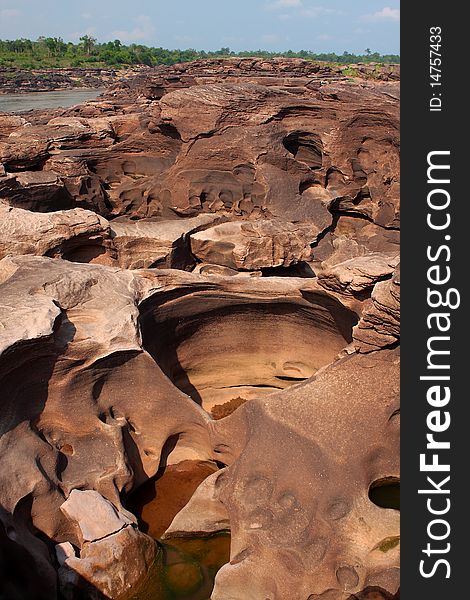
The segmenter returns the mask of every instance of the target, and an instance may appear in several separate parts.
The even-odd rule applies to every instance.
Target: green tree
[[[83,35],[80,39],[81,44],[86,55],[90,56],[96,44],[97,40],[93,37],[88,35]]]

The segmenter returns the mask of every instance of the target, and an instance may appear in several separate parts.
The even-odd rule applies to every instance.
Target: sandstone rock
[[[381,255],[383,261],[393,263],[399,254],[400,231],[393,229],[385,229],[363,219],[342,215],[335,219],[335,223],[313,248],[313,257],[311,263],[313,269],[320,279],[324,271],[335,269],[337,265],[354,259],[371,255]]]
[[[114,221],[111,226],[114,247],[117,249],[119,265],[123,268],[137,269],[155,267],[187,269],[194,264],[194,259],[191,255],[188,236],[193,232],[211,224],[218,218],[214,215],[206,215],[202,214],[196,217],[182,220],[162,221],[131,221],[127,222],[119,221]]]
[[[81,551],[80,558],[72,556],[65,559],[64,565],[59,568],[59,575],[62,592],[68,600],[83,596],[95,600],[99,600],[104,597],[116,599],[124,597],[138,587],[156,557],[157,550],[155,542],[148,537],[132,527],[125,527],[119,531],[100,540],[85,545]]]
[[[386,227],[396,227],[398,222],[398,116],[397,85],[370,82],[353,85],[338,78],[331,68],[306,61],[269,62],[251,59],[233,61],[199,62],[176,69],[162,67],[134,80],[129,80],[98,100],[85,106],[61,111],[61,116],[40,121],[32,116],[30,124],[10,123],[11,133],[0,144],[0,159],[9,171],[41,169],[57,154],[68,153],[68,158],[84,160],[89,173],[74,181],[64,182],[73,202],[88,194],[84,208],[95,208],[104,216],[170,217],[170,211],[191,217],[201,212],[230,213],[238,217],[267,215],[290,221],[314,221],[321,230],[328,214],[325,203],[334,211],[352,213],[366,217]],[[141,102],[150,88],[161,90],[149,100]],[[55,204],[50,210],[73,207]]]
[[[4,258],[0,262],[0,564],[7,597],[57,599],[57,564],[64,597],[122,597],[138,584],[155,556],[155,544],[138,530],[125,507],[136,489],[157,479],[153,510],[159,509],[158,489],[165,490],[165,502],[178,512],[168,532],[206,534],[230,527],[232,537],[231,560],[217,575],[213,599],[351,600],[376,594],[388,600],[398,593],[398,511],[375,505],[374,487],[398,484],[398,378],[399,274],[395,269],[399,238],[399,91],[396,68],[357,67],[358,78],[347,79],[340,68],[307,61],[232,58],[153,68],[119,83],[95,101],[63,110],[32,111],[27,117],[0,116],[0,236]],[[162,480],[183,475],[188,461],[221,469],[200,485],[192,498],[174,500]],[[178,590],[186,560],[169,564],[171,584]],[[12,562],[28,566],[30,586],[21,568],[16,583],[10,573]],[[200,583],[202,571],[195,565],[188,578]],[[207,412],[223,416],[214,422]]]
[[[351,356],[326,368],[313,380],[282,393],[245,403],[232,415],[213,424],[215,445],[220,442],[220,459],[230,465],[218,480],[214,498],[229,514],[232,534],[230,562],[218,573],[212,599],[219,600],[229,597],[249,600],[264,597],[293,599],[320,598],[328,591],[332,598],[346,599],[360,592],[394,570],[394,577],[389,577],[384,594],[395,594],[399,583],[396,567],[399,563],[399,511],[379,507],[369,499],[369,489],[372,484],[385,478],[398,478],[398,451],[399,419],[397,415],[399,378],[397,353],[384,351],[375,356]],[[357,437],[357,431],[367,431],[366,443]],[[232,447],[227,442],[229,438],[240,441]],[[281,439],[289,439],[288,444],[279,444]],[[392,537],[395,543],[384,546]]]
[[[331,362],[352,340],[352,327],[357,321],[356,313],[327,292],[314,280],[297,278],[199,277],[193,274],[157,275],[157,270],[154,276],[172,286],[173,292],[167,296],[164,286],[143,303],[140,320],[143,333],[143,345],[174,384],[209,411],[216,405],[222,404],[236,397],[249,399],[271,393],[307,379],[323,366]]]
[[[134,491],[127,499],[126,504],[127,508],[139,517],[139,528],[155,539],[160,539],[172,522],[175,517],[190,501],[199,485],[208,477],[220,470],[215,462],[191,460],[185,460],[173,465],[162,466],[155,476]]]
[[[20,127],[27,125],[28,121],[24,118],[18,115],[10,114],[0,114],[0,139],[4,138],[9,136],[11,132]]]
[[[329,267],[327,263],[323,263],[323,269],[319,276],[319,282],[323,287],[346,294],[357,294],[373,287],[378,282],[391,276],[399,260],[399,257],[391,258],[382,254],[376,253],[374,254],[364,255],[335,264]]]
[[[95,490],[121,510],[121,494],[139,485],[158,470],[163,455],[166,463],[190,459],[211,460],[212,454],[205,422],[210,419],[195,403],[173,386],[150,356],[143,350],[137,325],[139,312],[136,306],[143,294],[135,274],[97,265],[82,265],[48,258],[21,256],[0,260],[1,330],[0,376],[2,393],[2,413],[0,435],[0,455],[3,467],[0,479],[0,500],[6,511],[17,514],[17,507],[22,498],[28,498],[25,517],[32,521],[34,528],[58,543],[75,539],[75,528],[59,509],[65,495],[76,489]],[[136,398],[152,398],[151,402],[135,402]],[[54,591],[45,584],[45,590],[54,598]],[[44,543],[35,538],[41,548]]]
[[[72,207],[71,200],[67,193],[62,180],[54,172],[40,171],[24,171],[17,174],[12,174],[8,177],[0,181],[0,200],[4,200],[13,206],[36,211],[66,209]]]
[[[400,336],[400,271],[398,266],[390,280],[377,283],[374,288],[371,299],[367,301],[362,317],[358,324],[354,329],[354,344],[359,352],[366,353],[385,347],[397,344]]]
[[[110,244],[110,229],[107,221],[95,213],[79,209],[49,213],[35,213],[18,208],[11,207],[4,203],[0,202],[0,259],[8,255],[22,255],[31,254],[49,256],[59,256],[80,262],[100,262],[106,259],[106,240],[109,254]]]
[[[74,546],[69,542],[61,542],[63,543],[56,544],[55,548],[56,554],[57,559],[60,566],[63,566],[68,558],[76,556]]]
[[[61,566],[59,573],[63,592],[73,598],[79,588],[89,589],[90,597],[99,597],[100,593],[111,598],[117,598],[139,585],[155,558],[157,550],[155,542],[134,528],[134,521],[94,490],[80,490],[74,489],[59,509],[75,526],[77,544],[80,548],[80,556],[76,557],[72,545],[62,544],[55,547]]]
[[[221,477],[224,471],[222,470],[210,476],[202,482],[189,502],[175,517],[167,530],[163,536],[163,539],[178,536],[185,536],[209,534],[230,529],[230,519],[224,507],[217,498],[216,491],[217,480]]]
[[[3,93],[44,92],[62,90],[72,90],[78,88],[90,88],[98,90],[114,83],[117,73],[115,69],[89,68],[71,68],[31,70],[25,70],[3,67],[0,70],[0,86]],[[137,65],[118,70],[121,77],[127,77],[146,71],[148,67]]]
[[[10,137],[0,142],[0,161],[4,164],[6,169],[14,171],[19,170],[25,170],[40,167],[49,156],[48,152],[49,144],[48,140],[44,138],[38,139],[31,139],[23,143],[12,142]]]
[[[235,277],[262,277],[262,271],[238,271],[225,266],[203,263],[199,263],[193,270],[194,273],[199,273],[206,276],[217,276],[228,277],[226,276]]]
[[[241,125],[244,119],[248,118],[248,123],[244,122],[243,125],[258,124],[274,114],[261,112],[255,109],[260,102],[262,105],[276,94],[265,87],[245,84],[245,85],[216,84],[204,86],[194,86],[190,88],[171,92],[163,97],[160,103],[162,111],[162,119],[173,124],[186,142],[199,136],[213,133],[223,124],[224,120],[229,119],[231,125],[237,124]],[[194,120],[194,112],[201,114],[202,120]]]
[[[199,259],[207,263],[216,264],[236,270],[240,269],[253,270],[272,267],[289,266],[301,261],[308,261],[311,257],[311,244],[315,242],[320,232],[315,225],[305,224],[286,224],[269,221],[248,222],[238,221],[233,221],[210,228],[195,234],[191,235],[191,248],[194,255]]]
[[[61,505],[60,509],[77,527],[77,535],[82,549],[85,543],[96,541],[118,532],[125,527],[133,523],[131,519],[119,512],[113,504],[104,498],[94,490],[81,490],[73,489],[66,501]]]

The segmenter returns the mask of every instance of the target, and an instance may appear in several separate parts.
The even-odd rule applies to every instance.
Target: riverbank
[[[237,58],[215,59],[182,63],[171,66],[161,65],[154,67],[136,65],[131,67],[107,69],[103,68],[81,68],[24,70],[11,67],[0,67],[0,95],[85,89],[101,89],[110,87],[120,80],[129,80],[136,77],[142,78],[152,75],[174,78],[183,75],[208,77],[251,76],[272,76],[276,74],[286,77],[314,77],[323,76],[327,79],[349,77],[383,81],[398,81],[400,77],[400,66],[396,64],[363,63],[343,65],[325,62],[315,62],[303,59],[289,59]]]
[[[18,93],[0,94],[0,113],[18,113],[23,114],[33,110],[37,110],[67,108],[83,103],[98,97],[104,91],[104,88],[75,88],[77,89],[40,92]]]
[[[143,74],[150,68],[143,66],[134,66],[132,67],[106,69],[100,68],[41,69],[33,70],[19,69],[12,67],[0,68],[0,95],[40,92],[51,92],[68,90],[99,89],[106,88],[115,83],[118,79],[130,77],[139,74]]]

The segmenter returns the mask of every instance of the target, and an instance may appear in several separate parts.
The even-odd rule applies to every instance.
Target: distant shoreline
[[[233,69],[239,73],[251,74],[254,63],[258,68],[258,75],[261,76],[263,71],[268,75],[272,75],[271,65],[292,65],[292,72],[288,73],[283,69],[281,74],[295,77],[312,75],[317,72],[326,70],[340,77],[374,79],[399,79],[400,64],[387,63],[363,63],[341,64],[325,61],[314,61],[310,59],[288,58],[230,57],[188,61],[172,65],[160,65],[153,67],[138,65],[129,67],[124,65],[114,68],[103,68],[99,67],[87,68],[80,67],[74,68],[19,69],[14,67],[0,67],[0,95],[33,93],[106,89],[124,79],[128,80],[138,76],[153,75],[163,77],[174,73],[198,76],[198,66],[206,72],[199,75],[208,75],[207,70],[212,65],[216,70],[228,68],[227,75]]]
[[[79,91],[105,89],[120,79],[145,72],[149,67],[136,66],[131,68],[123,66],[122,68],[105,69],[101,68],[51,68],[26,70],[12,67],[0,67],[0,95],[11,94],[19,94],[68,91]]]

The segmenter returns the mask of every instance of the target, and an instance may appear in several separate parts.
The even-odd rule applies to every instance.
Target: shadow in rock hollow
[[[34,423],[43,411],[48,396],[50,380],[53,375],[58,358],[63,354],[68,344],[74,337],[76,330],[74,326],[67,318],[64,312],[56,321],[53,334],[49,339],[36,342],[28,340],[17,344],[3,354],[0,372],[1,405],[0,426],[0,436],[14,429],[23,421]]]

